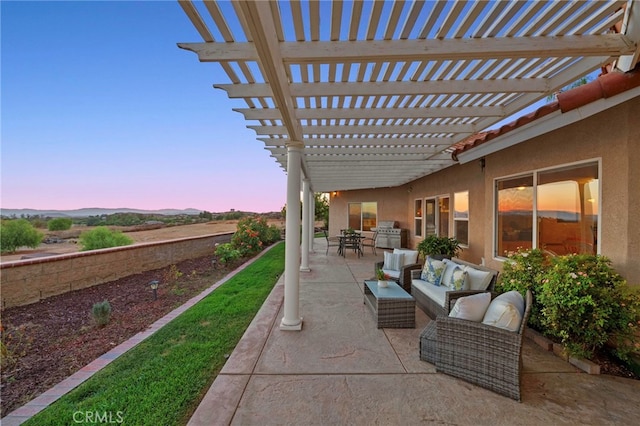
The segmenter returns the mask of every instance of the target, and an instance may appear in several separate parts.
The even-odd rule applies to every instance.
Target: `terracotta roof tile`
[[[520,117],[515,120],[496,129],[477,133],[458,143],[453,146],[452,158],[457,162],[457,155],[505,134],[515,129],[530,123],[558,110],[564,113],[583,106],[600,99],[610,97],[640,86],[640,62],[635,69],[626,73],[614,72],[602,75],[595,80],[591,82],[567,91],[559,93],[557,97],[557,102],[547,104],[530,113]]]

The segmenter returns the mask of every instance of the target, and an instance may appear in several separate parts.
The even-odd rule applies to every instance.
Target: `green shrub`
[[[219,257],[221,263],[227,263],[232,262],[241,257],[239,250],[235,249],[231,243],[225,243],[217,246],[216,248],[215,255]]]
[[[542,276],[546,268],[547,261],[543,252],[538,249],[518,249],[518,251],[508,253],[508,260],[504,262],[502,272],[499,276],[499,280],[496,286],[496,291],[500,293],[515,290],[521,293],[524,298],[527,290],[531,290],[534,296],[534,301],[532,307],[528,325],[535,330],[542,331],[541,308],[541,304],[536,296],[541,292],[542,280]]]
[[[248,256],[256,253],[262,250],[263,246],[268,242],[268,228],[266,220],[264,218],[252,217],[247,217],[240,220],[237,225],[237,229],[231,240],[233,247],[240,251],[241,256]]]
[[[54,218],[56,219],[52,219],[47,223],[47,227],[49,231],[54,231],[67,230],[71,228],[72,224],[72,219],[68,218]]]
[[[16,220],[2,221],[0,228],[0,251],[3,253],[10,253],[14,252],[19,248],[24,246],[32,248],[37,248],[42,241],[44,235],[33,227],[26,219],[18,219]]]
[[[281,240],[281,229],[274,225],[270,225],[267,231],[265,243],[270,244]]]
[[[640,322],[640,295],[628,286],[625,280],[611,268],[610,260],[603,256],[579,254],[552,258],[552,264],[543,275],[541,290],[537,296],[542,306],[542,324],[547,335],[560,339],[570,354],[589,358],[612,339],[616,347],[615,352],[621,359],[627,359],[628,354],[634,347],[635,334]]]
[[[435,235],[429,235],[420,242],[417,247],[418,252],[425,258],[430,255],[437,255],[451,258],[457,256],[461,250],[458,240],[454,238],[443,237],[439,237]]]
[[[107,300],[95,303],[92,308],[92,315],[97,325],[102,327],[109,323],[111,312],[111,307],[109,302]]]
[[[132,244],[133,240],[119,231],[115,231],[103,226],[99,226],[92,230],[82,233],[79,238],[79,242],[82,246],[81,250],[83,251],[128,245]]]

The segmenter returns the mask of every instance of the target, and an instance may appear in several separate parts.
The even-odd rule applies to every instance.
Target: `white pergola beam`
[[[546,79],[530,78],[520,79],[484,80],[450,80],[426,81],[363,82],[319,83],[291,83],[290,92],[293,97],[343,96],[388,96],[438,94],[499,93],[547,93],[550,88]],[[230,98],[260,98],[273,96],[270,84],[266,83],[247,85],[223,84],[214,85],[215,88],[225,90]]]
[[[365,134],[377,135],[389,133],[396,134],[424,134],[428,133],[432,134],[451,133],[472,133],[479,130],[474,125],[466,124],[437,124],[435,125],[360,125],[346,126],[342,125],[328,126],[302,126],[302,129],[305,134],[348,135]],[[284,126],[248,126],[246,127],[253,130],[260,135],[287,135],[287,128]]]
[[[622,34],[603,34],[599,35],[577,35],[481,38],[423,39],[340,41],[317,41],[312,44],[301,42],[280,42],[278,46],[284,63],[329,63],[394,61],[459,60],[515,58],[607,56],[631,54],[636,50],[635,43]],[[253,43],[179,43],[178,47],[196,53],[201,62],[248,61],[257,61],[259,57]]]
[[[385,138],[307,138],[303,139],[304,147],[358,147],[365,146],[370,147],[375,146],[382,147],[405,146],[409,147],[414,146],[449,146],[456,142],[460,137],[470,136],[471,133],[463,134],[456,134],[456,138],[450,137],[397,137],[393,138],[389,137]],[[281,147],[286,146],[287,138],[257,138],[264,143],[266,147]]]
[[[298,119],[378,119],[401,118],[449,118],[472,117],[498,117],[504,114],[505,108],[501,106],[466,107],[406,108],[381,108],[377,109],[359,108],[326,108],[322,109],[302,108],[295,109],[295,114]],[[266,108],[237,108],[233,110],[243,114],[246,120],[276,120],[282,118],[279,110]]]

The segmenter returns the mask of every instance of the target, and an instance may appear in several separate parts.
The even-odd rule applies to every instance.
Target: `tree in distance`
[[[133,239],[119,231],[112,230],[104,226],[99,226],[92,230],[82,233],[79,238],[79,242],[81,246],[81,251],[95,250],[98,249],[114,247],[129,245],[133,243]]]
[[[47,227],[49,231],[59,231],[66,230],[70,229],[73,223],[72,219],[68,218],[55,218],[50,220],[49,220],[47,224]]]
[[[32,248],[37,248],[43,240],[44,235],[33,227],[26,219],[18,219],[16,220],[3,220],[1,224],[0,235],[0,251],[3,253],[13,253],[19,248],[24,246]]]

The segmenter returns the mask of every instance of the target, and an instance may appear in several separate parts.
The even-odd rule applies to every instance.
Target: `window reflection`
[[[574,253],[597,254],[597,228],[599,212],[599,193],[598,162],[565,167],[497,181],[496,190],[496,255],[501,256],[520,247],[525,248],[538,247],[551,254],[561,255]],[[533,185],[535,176],[537,184]]]
[[[599,195],[598,190],[598,169],[597,164],[591,164],[571,167],[540,173],[537,191],[538,245],[553,253],[560,255],[575,253],[596,254]]]
[[[498,204],[496,221],[497,225],[497,245],[496,252],[499,256],[503,256],[510,251],[514,251],[520,248],[532,248],[533,210],[533,175],[526,176],[499,181],[497,185],[497,204]]]

